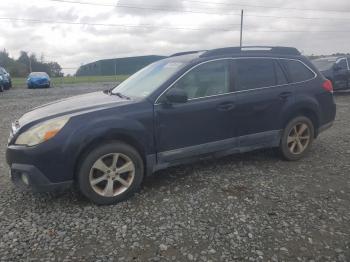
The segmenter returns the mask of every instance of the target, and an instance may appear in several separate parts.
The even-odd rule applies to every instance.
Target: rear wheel
[[[309,118],[302,116],[293,119],[289,122],[283,132],[280,144],[280,150],[283,157],[287,160],[293,161],[298,160],[305,156],[309,150],[312,143],[314,139],[314,128],[313,124]]]
[[[115,142],[110,144],[106,144],[96,148],[90,152],[82,162],[78,175],[78,182],[80,190],[83,194],[93,202],[97,204],[103,205],[116,203],[125,200],[139,190],[143,177],[143,163],[142,159],[136,150],[127,144],[120,142]]]

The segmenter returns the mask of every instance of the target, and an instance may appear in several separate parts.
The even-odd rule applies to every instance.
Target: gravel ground
[[[59,196],[37,195],[27,192],[20,192],[14,188],[8,177],[8,168],[5,161],[5,152],[10,123],[31,108],[47,102],[76,94],[103,89],[107,87],[79,86],[44,90],[12,90],[0,95],[0,239],[0,261],[132,261],[269,261],[350,261],[350,110],[350,95],[346,93],[336,95],[338,110],[337,119],[333,128],[325,132],[315,142],[309,155],[299,162],[284,162],[270,150],[258,151],[164,170],[148,178],[141,192],[129,200],[114,206],[98,207],[85,200],[78,192],[70,191]]]

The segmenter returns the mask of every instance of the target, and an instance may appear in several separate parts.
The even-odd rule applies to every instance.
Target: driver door
[[[176,81],[170,88],[175,88],[184,90],[188,97],[188,101],[183,103],[171,103],[161,102],[155,105],[155,115],[157,154],[159,163],[175,162],[198,156],[214,153],[229,148],[233,148],[237,145],[234,137],[235,123],[232,118],[235,105],[234,96],[231,85],[231,63],[230,59],[221,59],[223,60],[210,61],[197,65]],[[158,101],[166,101],[166,91]]]

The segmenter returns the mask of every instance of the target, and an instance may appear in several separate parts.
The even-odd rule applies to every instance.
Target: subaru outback
[[[330,127],[334,121],[336,110],[331,82],[323,77],[308,59],[301,55],[297,49],[285,47],[229,47],[213,50],[178,53],[149,65],[133,75],[112,90],[81,95],[44,105],[26,113],[13,123],[6,154],[12,180],[17,186],[39,191],[62,190],[75,184],[87,198],[98,204],[112,204],[126,199],[139,189],[145,176],[164,168],[201,159],[216,157],[263,148],[278,148],[284,158],[288,160],[298,160],[307,154],[313,141],[324,130]]]

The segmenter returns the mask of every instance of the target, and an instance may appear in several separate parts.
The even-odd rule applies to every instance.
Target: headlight
[[[0,80],[3,80],[3,76],[0,75]]]
[[[55,119],[49,120],[38,124],[32,127],[28,130],[21,134],[20,134],[16,140],[15,144],[19,145],[23,145],[32,146],[39,144],[52,138],[63,128],[68,121],[70,117],[61,117]]]

